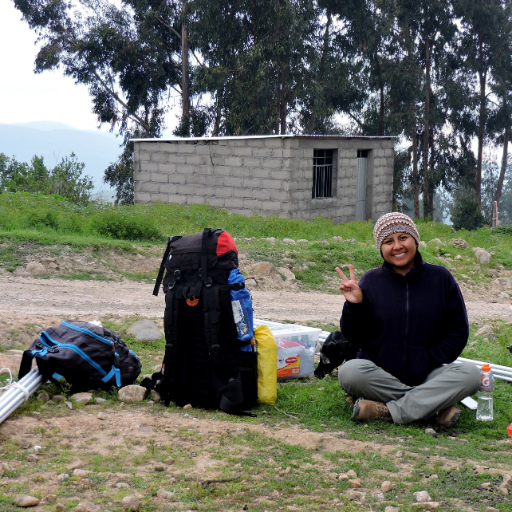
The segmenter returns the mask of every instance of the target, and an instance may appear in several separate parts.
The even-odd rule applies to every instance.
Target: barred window
[[[313,185],[312,198],[328,198],[333,197],[333,150],[314,150],[313,169]]]

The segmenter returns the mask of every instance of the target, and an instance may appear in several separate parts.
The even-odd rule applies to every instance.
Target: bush
[[[461,194],[455,197],[455,202],[451,214],[451,219],[455,230],[465,229],[468,230],[475,230],[484,226],[485,224],[485,220],[482,214],[481,209],[476,199],[468,194]]]
[[[508,235],[512,235],[512,224],[501,224],[492,229],[493,234]]]
[[[57,214],[53,211],[50,210],[45,212],[33,212],[29,214],[28,219],[28,223],[30,227],[38,228],[42,228],[47,227],[52,229],[57,230],[59,226],[59,220]]]
[[[100,235],[116,239],[125,240],[150,241],[160,241],[164,238],[151,219],[143,217],[138,217],[127,214],[119,210],[110,210],[99,214],[92,220],[93,229]]]

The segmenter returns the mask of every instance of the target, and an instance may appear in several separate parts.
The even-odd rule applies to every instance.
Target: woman
[[[374,226],[374,238],[384,261],[382,266],[366,273],[358,283],[356,279],[353,266],[349,264],[350,278],[336,268],[342,280],[340,289],[346,299],[341,318],[341,329],[344,337],[361,345],[357,358],[343,364],[339,370],[339,380],[342,387],[350,396],[359,397],[354,406],[353,419],[361,421],[381,419],[401,424],[435,416],[437,425],[450,428],[459,417],[460,411],[453,405],[463,398],[476,392],[480,383],[480,372],[474,364],[454,362],[467,344],[469,329],[466,310],[460,290],[454,278],[445,267],[424,263],[418,250],[419,234],[413,221],[405,214],[393,212],[382,216]]]

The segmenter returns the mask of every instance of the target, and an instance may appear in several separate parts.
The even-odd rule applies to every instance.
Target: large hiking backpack
[[[39,336],[23,354],[19,372],[19,379],[23,378],[31,369],[33,359],[35,358],[39,371],[45,379],[56,381],[63,377],[73,390],[109,389],[113,386],[120,387],[134,383],[141,371],[141,363],[136,354],[128,348],[121,338],[115,332],[92,323],[79,321],[63,321],[59,326],[49,328],[41,332]]]
[[[218,408],[229,413],[239,414],[257,403],[257,355],[251,348],[251,335],[242,336],[235,323],[234,308],[237,318],[240,304],[235,299],[236,307],[232,307],[231,292],[245,289],[243,278],[238,271],[238,253],[234,240],[225,230],[205,228],[203,232],[169,239],[153,294],[157,296],[164,272],[163,288],[165,295],[164,329],[166,342],[164,358],[161,371],[153,375],[151,381],[146,378],[142,385],[157,390],[166,405],[172,402],[179,406],[190,404],[195,407]],[[250,309],[250,321],[252,330],[252,308]]]

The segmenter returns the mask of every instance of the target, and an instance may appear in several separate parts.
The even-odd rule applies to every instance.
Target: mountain
[[[0,152],[21,161],[29,162],[34,155],[43,157],[47,166],[53,167],[65,156],[75,153],[78,161],[85,163],[84,174],[92,178],[94,185],[94,193],[101,193],[109,197],[113,195],[113,190],[102,182],[104,173],[107,166],[115,161],[121,152],[120,146],[122,139],[110,133],[76,129],[60,123],[41,121],[41,122],[10,124],[0,124]]]

